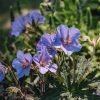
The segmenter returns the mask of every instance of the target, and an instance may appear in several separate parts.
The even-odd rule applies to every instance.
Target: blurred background
[[[39,4],[44,1],[55,1],[53,0],[0,0],[0,29],[6,29],[10,28],[10,16],[11,8],[12,8],[15,15],[16,16],[18,16],[18,12],[19,13],[21,12],[19,11],[20,9],[22,13],[25,14],[29,12],[29,10],[34,9],[35,9],[39,8]],[[78,0],[80,1],[82,6],[89,6],[91,8],[91,12],[95,19],[97,18],[97,20],[100,19],[100,0]],[[74,2],[76,1],[74,0],[70,0]],[[64,1],[68,1],[66,0],[61,0]],[[70,1],[69,4],[67,5],[70,5]]]
[[[19,10],[21,10],[21,12],[25,14],[29,12],[29,10],[34,9],[35,9],[39,8],[39,4],[44,0],[0,0],[0,29],[6,29],[10,28],[10,16],[11,8],[12,8],[15,15],[18,15]]]

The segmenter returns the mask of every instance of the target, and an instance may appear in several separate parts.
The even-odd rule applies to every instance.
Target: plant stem
[[[42,88],[41,86],[42,90],[41,88],[42,94],[45,93],[45,82],[44,75],[42,75]]]
[[[62,66],[64,75],[65,83],[67,90],[68,88],[68,80],[67,75],[66,66],[63,64],[64,66]],[[63,51],[62,53],[62,60],[64,64],[65,60],[65,59]]]
[[[41,92],[41,94],[42,96],[45,92],[45,78],[43,74],[42,77],[40,73],[38,73],[39,76],[41,80],[40,86],[42,94]],[[35,68],[33,69],[37,71],[37,67],[36,69],[37,66],[35,66],[31,65]]]

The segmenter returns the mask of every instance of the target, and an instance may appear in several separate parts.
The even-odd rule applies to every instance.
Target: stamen
[[[70,44],[72,41],[70,37],[69,38],[69,34],[66,38],[62,38],[61,41],[66,45]]]
[[[44,61],[40,61],[40,65],[44,67],[46,66],[46,63]]]
[[[26,58],[23,62],[22,60],[22,64],[23,68],[24,68],[28,67],[29,63],[29,62]]]

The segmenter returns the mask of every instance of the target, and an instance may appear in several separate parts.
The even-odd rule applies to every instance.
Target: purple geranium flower
[[[49,71],[54,72],[52,73],[56,73],[57,69],[57,65],[56,64],[52,64],[52,62],[47,50],[45,46],[44,45],[41,49],[41,52],[38,52],[38,54],[35,54],[33,58],[33,60],[37,65],[38,69],[39,67],[39,72],[42,74],[44,74]]]
[[[14,60],[12,64],[13,68],[15,68],[17,70],[17,74],[18,78],[20,78],[24,76],[25,75],[29,74],[31,67],[32,62],[32,58],[31,54],[28,53],[24,54],[24,52],[19,50],[17,53],[17,58],[15,59]]]
[[[24,16],[23,16],[16,18],[14,22],[12,22],[11,29],[12,29],[10,33],[11,36],[16,36],[16,37],[20,35],[23,31],[25,31],[27,23],[28,24],[32,24],[33,21],[35,25],[36,24],[40,24],[44,23],[45,19],[45,17],[41,15],[38,11],[34,11],[33,9],[33,11]]]
[[[54,43],[56,48],[60,48],[66,53],[64,54],[70,55],[74,52],[76,52],[80,51],[81,47],[82,47],[79,42],[78,39],[80,35],[80,30],[78,30],[78,29],[73,27],[69,28],[65,25],[59,25],[57,29],[57,34],[55,39],[55,43]]]
[[[16,37],[20,35],[25,29],[24,16],[22,16],[17,18],[16,18],[14,22],[13,21],[11,27],[11,31],[10,35],[12,36],[16,36]]]
[[[0,62],[0,82],[4,79],[5,75],[5,71],[6,73],[5,69],[4,69],[2,64]]]
[[[56,49],[53,44],[54,40],[55,34],[51,34],[51,35],[47,33],[43,35],[37,45],[37,47],[36,47],[38,51],[41,51],[41,47],[43,46],[47,46],[46,47],[51,58],[54,57],[56,53]]]
[[[45,17],[41,15],[42,14],[38,11],[34,10],[32,11],[25,16],[25,19],[26,23],[31,24],[32,24],[33,21],[35,24],[40,24],[44,23],[45,19]]]

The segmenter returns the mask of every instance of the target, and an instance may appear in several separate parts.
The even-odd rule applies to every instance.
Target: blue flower
[[[78,30],[78,29],[73,27],[69,28],[65,25],[59,25],[57,29],[57,34],[56,35],[54,44],[56,48],[60,48],[66,53],[64,54],[70,55],[74,52],[76,52],[80,51],[80,50],[82,47],[79,42],[78,40],[80,36],[80,30]]]
[[[17,58],[14,59],[12,64],[13,68],[15,68],[16,69],[18,78],[20,78],[24,76],[24,75],[28,75],[30,71],[32,62],[32,58],[31,54],[28,53],[24,54],[24,52],[19,50],[17,53]]]
[[[38,71],[42,74],[44,74],[48,72],[49,71],[54,72],[52,73],[56,73],[57,69],[57,65],[56,64],[52,64],[52,61],[47,50],[45,46],[44,45],[41,49],[41,52],[38,52],[38,53],[34,55],[33,60],[36,64],[38,69],[40,70]]]
[[[46,47],[51,58],[53,58],[54,57],[56,53],[56,49],[53,44],[55,36],[55,34],[51,34],[51,35],[47,33],[43,35],[38,43],[36,48],[37,48],[38,51],[41,51],[41,47],[43,46],[47,46]]]
[[[21,17],[16,18],[14,22],[12,22],[10,35],[12,36],[16,36],[17,37],[26,30],[26,28],[27,24],[31,24],[31,26],[34,21],[34,24],[40,24],[44,23],[45,19],[45,17],[41,15],[42,14],[37,11],[33,10],[33,11],[24,16],[19,16]]]
[[[42,14],[38,11],[34,10],[32,11],[25,16],[25,20],[27,24],[32,24],[33,21],[35,24],[43,24],[45,20],[45,17],[41,15]]]
[[[0,62],[0,82],[4,79],[5,75],[5,69],[4,69],[2,64]]]
[[[17,18],[16,18],[14,22],[12,22],[10,35],[12,36],[16,36],[16,37],[20,35],[25,29],[24,16],[22,16]]]

